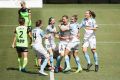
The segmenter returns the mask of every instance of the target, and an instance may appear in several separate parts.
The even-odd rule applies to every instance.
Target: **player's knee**
[[[94,48],[90,50],[93,52],[91,53],[95,53],[96,51],[96,49]]]
[[[60,56],[63,57],[64,55],[64,53],[61,53]]]
[[[79,51],[77,50],[75,50],[73,56],[77,56]]]
[[[65,50],[65,54],[68,55],[70,51],[70,49],[66,48]]]
[[[87,48],[82,47],[84,48],[82,48],[83,53],[86,53],[87,52]]]
[[[28,58],[27,57],[28,52],[24,52],[23,55],[24,58]]]

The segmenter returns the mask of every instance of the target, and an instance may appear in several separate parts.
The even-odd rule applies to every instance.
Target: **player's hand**
[[[15,45],[13,43],[11,47],[14,48],[15,48]]]
[[[89,27],[84,28],[87,30],[91,30],[91,28]]]

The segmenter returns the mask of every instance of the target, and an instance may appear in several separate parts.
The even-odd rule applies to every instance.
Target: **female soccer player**
[[[96,40],[95,31],[96,31],[98,26],[97,25],[95,19],[96,16],[94,12],[90,10],[89,10],[85,12],[85,17],[82,21],[80,25],[82,27],[84,27],[85,31],[84,36],[84,40],[82,48],[83,52],[88,64],[87,67],[87,71],[89,71],[91,66],[93,65],[91,64],[89,55],[87,51],[87,49],[89,46],[90,45],[92,53],[93,53],[93,55],[95,63],[95,72],[97,72],[99,67],[98,66],[98,58],[96,50]]]
[[[49,37],[45,39],[45,44],[46,48],[50,54],[50,62],[52,69],[54,66],[53,52],[55,51],[56,48],[55,39],[56,32],[57,33],[55,25],[55,19],[52,17],[50,17],[48,21],[48,25],[46,29],[46,34],[47,34],[51,35]]]
[[[28,60],[27,56],[28,54],[28,43],[27,36],[28,38],[27,34],[29,34],[30,38],[31,36],[30,32],[26,26],[24,26],[25,22],[25,19],[24,18],[20,18],[19,21],[20,26],[16,27],[15,31],[14,34],[15,32],[14,39],[12,44],[12,48],[15,48],[15,46],[18,54],[18,56],[19,70],[23,72],[27,71],[25,69],[25,68],[27,64]]]
[[[48,74],[44,72],[44,68],[45,68],[49,59],[49,55],[45,49],[42,44],[42,39],[44,38],[48,38],[48,36],[44,34],[43,30],[41,29],[42,25],[42,21],[40,20],[39,19],[36,23],[36,27],[32,30],[32,44],[33,48],[35,51],[38,58],[39,59],[41,59],[42,56],[44,59],[44,60],[40,68],[39,73],[40,73],[44,75],[48,75]],[[39,64],[40,64],[40,63],[39,62]]]
[[[58,72],[58,68],[60,67],[60,63],[62,59],[64,56],[64,52],[67,45],[69,41],[70,32],[69,27],[68,17],[69,16],[66,15],[62,16],[62,21],[60,25],[59,26],[60,31],[59,34],[60,32],[59,36],[60,40],[59,45],[59,54],[60,54],[57,58],[56,69],[55,67],[55,72]]]
[[[82,71],[82,70],[79,59],[78,55],[78,51],[80,43],[79,36],[79,24],[77,22],[77,18],[78,20],[77,15],[73,15],[71,18],[70,29],[70,33],[71,33],[70,37],[70,41],[67,46],[65,52],[65,61],[67,65],[66,69],[63,71],[69,71],[70,70],[70,66],[69,59],[68,55],[73,48],[73,53],[74,51],[73,55],[74,57],[78,68],[76,72],[74,73],[77,73],[81,71]],[[66,59],[66,57],[67,57],[67,58]]]
[[[18,15],[19,19],[22,18],[26,19],[25,20],[25,26],[29,27],[27,28],[31,30],[32,30],[31,25],[31,10],[27,8],[26,9],[26,4],[23,0],[20,4],[21,4],[21,9],[19,9],[18,13],[19,17]]]

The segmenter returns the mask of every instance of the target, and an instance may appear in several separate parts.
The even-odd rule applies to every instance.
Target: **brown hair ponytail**
[[[90,14],[92,17],[93,18],[97,17],[96,16],[95,12],[94,12],[90,10],[88,10]]]

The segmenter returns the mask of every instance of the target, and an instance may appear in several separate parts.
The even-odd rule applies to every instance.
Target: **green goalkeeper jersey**
[[[19,26],[15,28],[17,29],[15,31],[16,35],[16,46],[19,47],[28,47],[28,39],[27,38],[28,28],[24,26]]]
[[[25,20],[25,26],[31,26],[31,19],[29,19],[29,14],[31,13],[30,9],[26,8],[25,9],[21,8],[18,12],[19,16],[19,18],[24,18]]]

